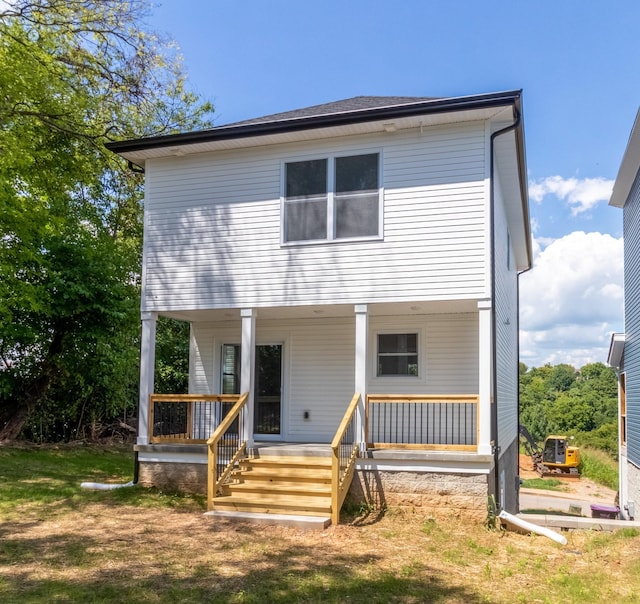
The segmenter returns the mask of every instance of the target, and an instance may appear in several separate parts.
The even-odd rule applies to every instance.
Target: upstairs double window
[[[380,157],[378,153],[286,162],[284,172],[283,243],[323,241],[380,237],[381,233]]]

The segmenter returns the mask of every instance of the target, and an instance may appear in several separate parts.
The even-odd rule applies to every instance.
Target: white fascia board
[[[621,362],[624,350],[625,340],[625,333],[612,333],[607,363],[612,367],[616,368],[620,367]]]
[[[640,111],[639,109],[630,136],[613,189],[609,205],[616,207],[623,208],[627,200],[640,166]]]

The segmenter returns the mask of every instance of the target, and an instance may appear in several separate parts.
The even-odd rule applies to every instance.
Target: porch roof
[[[418,301],[409,302],[368,304],[368,312],[370,316],[390,316],[444,314],[453,314],[477,312],[478,308],[478,300]],[[354,304],[329,305],[284,306],[276,307],[256,307],[257,315],[259,320],[281,319],[297,319],[354,317]],[[241,320],[241,308],[221,308],[219,309],[180,309],[160,311],[160,315],[191,322],[212,322],[236,320]]]

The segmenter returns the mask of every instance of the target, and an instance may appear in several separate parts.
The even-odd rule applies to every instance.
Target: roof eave
[[[618,368],[621,366],[625,343],[625,333],[612,333],[608,357],[608,363],[611,367]]]
[[[207,130],[111,142],[105,146],[114,153],[121,154],[129,152],[207,142],[260,136],[318,128],[347,125],[355,123],[374,121],[425,114],[434,114],[519,104],[521,90],[477,95],[429,100],[420,102],[337,113],[241,125],[222,126]]]
[[[526,265],[519,267],[519,271],[523,272],[532,268],[533,262],[532,236],[531,236],[527,170],[525,138],[524,133],[521,97],[519,96],[514,102],[514,106],[518,120],[515,132],[516,138],[517,153],[520,182],[521,198],[523,217],[526,252]]]
[[[609,205],[616,207],[623,208],[626,202],[640,167],[640,109],[636,116],[635,121],[629,139],[614,185]]]

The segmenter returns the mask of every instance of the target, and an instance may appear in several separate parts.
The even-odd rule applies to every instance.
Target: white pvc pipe
[[[88,482],[82,482],[80,486],[85,489],[100,490],[114,490],[119,488],[135,486],[135,482],[131,481],[124,484],[100,483]]]
[[[530,522],[521,519],[503,510],[500,512],[498,517],[525,530],[545,536],[562,545],[567,545],[567,539],[562,535],[545,527],[541,527]]]

